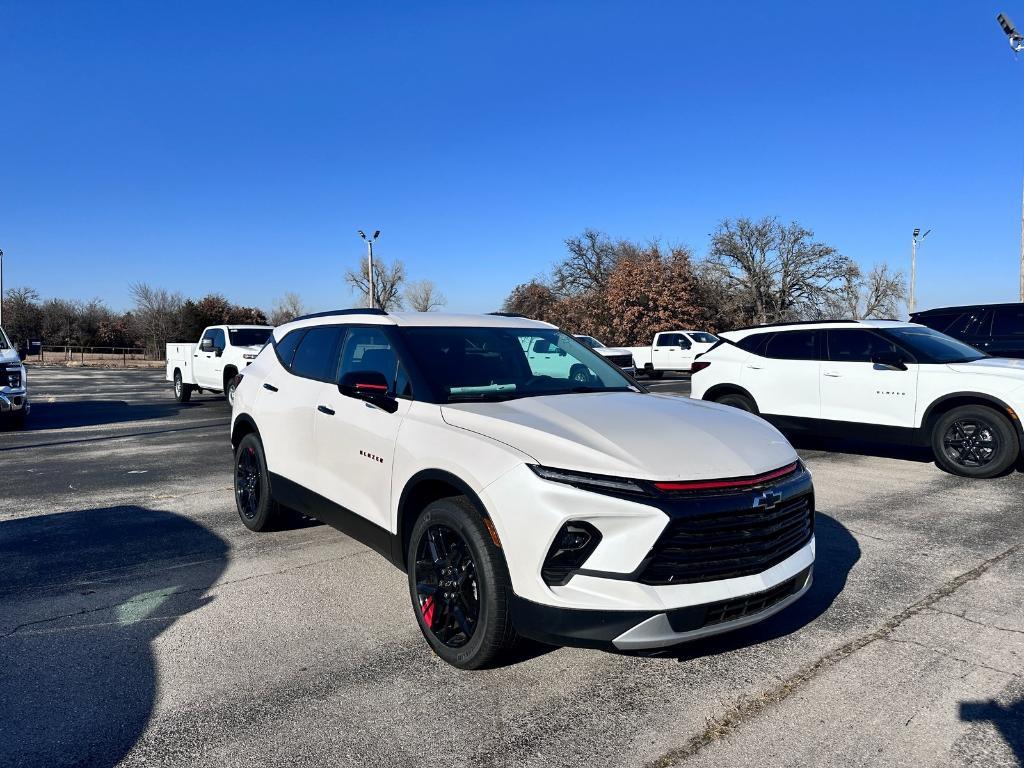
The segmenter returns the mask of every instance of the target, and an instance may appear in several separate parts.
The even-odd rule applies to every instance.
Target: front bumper
[[[0,389],[0,414],[6,414],[24,411],[27,415],[31,407],[29,403],[26,388],[7,388]]]
[[[781,611],[802,597],[811,587],[813,580],[813,565],[770,589],[733,599],[689,606],[659,612],[645,611],[597,611],[557,608],[536,603],[515,596],[512,605],[512,616],[517,632],[524,636],[550,644],[628,651],[662,648],[739,629],[762,621]]]
[[[529,637],[558,644],[635,649],[665,646],[739,627],[765,618],[799,598],[809,586],[815,555],[813,532],[813,490],[810,476],[802,466],[795,474],[734,496],[705,496],[653,499],[600,493],[541,479],[523,464],[482,490],[481,499],[491,514],[505,552],[515,598],[512,615],[518,631]],[[662,536],[675,536],[680,521],[737,508],[749,515],[760,507],[766,494],[780,497],[772,509],[781,510],[806,497],[810,505],[808,537],[778,550],[778,555],[731,572],[713,563],[706,569],[684,553],[683,568],[691,568],[690,573],[667,577],[664,571],[651,570],[666,549]],[[601,542],[565,582],[548,584],[541,575],[545,559],[558,530],[569,521],[584,521],[601,532]],[[720,608],[730,614],[712,622],[707,616]],[[771,600],[755,606],[756,600],[770,593]],[[731,611],[742,602],[740,615]]]

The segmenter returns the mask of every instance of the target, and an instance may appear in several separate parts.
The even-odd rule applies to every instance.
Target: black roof
[[[351,315],[387,315],[387,312],[378,308],[354,308],[352,309],[340,309],[308,314],[295,318],[292,322],[303,320],[325,317]]]
[[[1023,302],[1005,302],[1001,303],[981,303],[968,305],[934,308],[911,313],[912,318],[918,316],[936,313],[974,310],[1004,307],[1020,307]]]
[[[796,326],[817,324],[830,323],[847,323],[854,324],[860,321],[849,319],[843,320],[809,320],[771,323],[741,327],[729,330],[734,331],[738,331],[767,329],[786,326]]]

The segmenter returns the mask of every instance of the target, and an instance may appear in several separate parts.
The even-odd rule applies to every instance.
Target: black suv
[[[932,309],[911,314],[910,320],[959,339],[993,356],[1001,357],[1024,358],[1024,303],[1012,303],[972,305]]]

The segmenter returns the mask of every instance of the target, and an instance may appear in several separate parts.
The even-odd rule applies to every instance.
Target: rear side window
[[[298,329],[290,332],[280,341],[275,344],[275,350],[279,360],[284,367],[290,370],[295,351],[299,343],[307,331],[304,329]]]
[[[1024,305],[1014,307],[999,307],[994,310],[994,318],[992,330],[992,335],[997,336],[1003,336],[1024,335]]]
[[[376,328],[356,328],[349,329],[343,348],[341,364],[338,377],[348,373],[362,371],[375,371],[381,373],[394,391],[396,376],[397,358],[388,335]]]
[[[309,328],[299,343],[294,355],[291,371],[296,375],[327,382],[334,383],[338,362],[338,354],[344,332],[342,325]]]
[[[828,340],[829,360],[836,362],[871,362],[874,357],[882,352],[900,352],[894,344],[869,331],[861,329],[849,329],[847,330],[828,330]]]
[[[763,355],[768,358],[795,360],[819,360],[818,348],[819,330],[800,330],[798,331],[788,331],[776,333],[768,340]]]
[[[763,354],[763,348],[766,341],[771,334],[759,333],[749,335],[736,342],[737,346],[745,351],[760,355]]]
[[[959,312],[953,313],[937,313],[920,316],[913,321],[931,328],[940,332],[946,332],[963,314]]]

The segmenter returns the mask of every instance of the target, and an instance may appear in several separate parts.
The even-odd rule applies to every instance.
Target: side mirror
[[[377,371],[354,371],[343,374],[338,386],[339,392],[344,396],[366,401],[393,414],[398,408],[398,402],[389,392],[389,383],[383,374]]]
[[[214,350],[213,343],[212,339],[207,338],[203,338],[200,343],[200,350],[204,352],[211,352]]]
[[[907,367],[903,358],[899,353],[891,350],[887,350],[875,354],[872,358],[872,364],[878,365],[900,370],[906,371]]]

